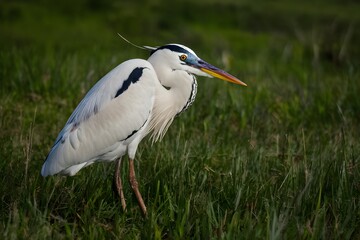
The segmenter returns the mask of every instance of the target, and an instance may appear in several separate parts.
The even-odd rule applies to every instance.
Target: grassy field
[[[0,1],[0,239],[360,239],[360,97],[360,31],[360,5],[354,1],[271,1],[175,1],[170,4],[163,0],[141,4],[134,1],[62,1],[56,5],[40,0],[36,1]],[[247,89],[213,79],[200,78],[197,100],[191,108],[176,119],[163,141],[152,145],[148,138],[141,143],[137,154],[136,169],[141,191],[149,211],[148,219],[143,218],[129,185],[125,182],[128,210],[125,214],[111,185],[115,164],[94,164],[73,177],[58,176],[43,178],[40,174],[41,166],[56,137],[74,108],[94,83],[116,65],[129,58],[147,58],[148,53],[131,47],[117,36],[117,31],[139,45],[160,45],[172,42],[182,43],[195,50],[200,57],[230,72],[248,84]],[[122,175],[127,176],[127,160]]]

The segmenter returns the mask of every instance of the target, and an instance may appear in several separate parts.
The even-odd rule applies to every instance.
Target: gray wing
[[[151,113],[154,101],[156,74],[151,64],[145,60],[137,59],[133,59],[125,62],[119,65],[97,82],[78,105],[59,134],[52,148],[43,165],[41,172],[43,176],[52,175],[61,172],[68,174],[74,174],[84,166],[91,163],[96,160],[113,160],[120,155],[125,154],[127,144],[131,141],[131,137],[145,125]],[[77,166],[72,169],[77,171],[65,171],[73,166]]]

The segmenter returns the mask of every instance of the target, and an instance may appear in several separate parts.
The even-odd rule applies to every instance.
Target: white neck
[[[159,82],[156,82],[156,89],[154,105],[151,119],[149,125],[149,131],[153,131],[151,136],[154,141],[158,141],[163,137],[176,115],[187,108],[189,104],[188,103],[190,98],[194,100],[196,92],[196,81],[195,77],[182,70],[172,70],[171,68],[157,67],[157,65],[152,63],[158,76]]]

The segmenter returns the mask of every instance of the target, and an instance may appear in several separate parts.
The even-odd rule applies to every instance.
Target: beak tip
[[[226,72],[205,62],[204,61],[203,66],[199,66],[199,69],[204,72],[213,77],[230,82],[240,85],[245,86],[247,86],[247,84],[246,84],[240,80]]]
[[[232,81],[229,81],[238,85],[239,85],[247,87],[247,84],[236,78]]]

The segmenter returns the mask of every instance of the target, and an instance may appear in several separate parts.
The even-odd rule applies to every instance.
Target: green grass
[[[131,2],[63,1],[57,7],[41,0],[31,3],[19,1],[0,3],[0,135],[0,235],[2,239],[238,239],[360,239],[360,136],[359,31],[359,4],[349,1],[345,4],[335,1],[306,1],[298,2],[276,1],[272,4],[259,1],[204,1],[190,2],[176,1],[170,5],[163,1],[142,5]],[[156,45],[171,42],[183,43],[196,51],[200,57],[227,70],[248,84],[247,88],[237,86],[213,79],[200,78],[197,100],[191,108],[176,119],[163,141],[152,145],[148,138],[141,143],[137,154],[136,169],[141,191],[149,211],[148,219],[143,218],[127,180],[125,182],[128,210],[125,214],[111,185],[115,164],[95,164],[84,169],[74,177],[57,176],[44,178],[40,175],[41,166],[58,133],[77,104],[96,81],[118,64],[129,58],[146,57],[146,53],[128,46],[117,35],[118,31],[137,44]],[[128,161],[124,161],[123,176],[127,177]]]

